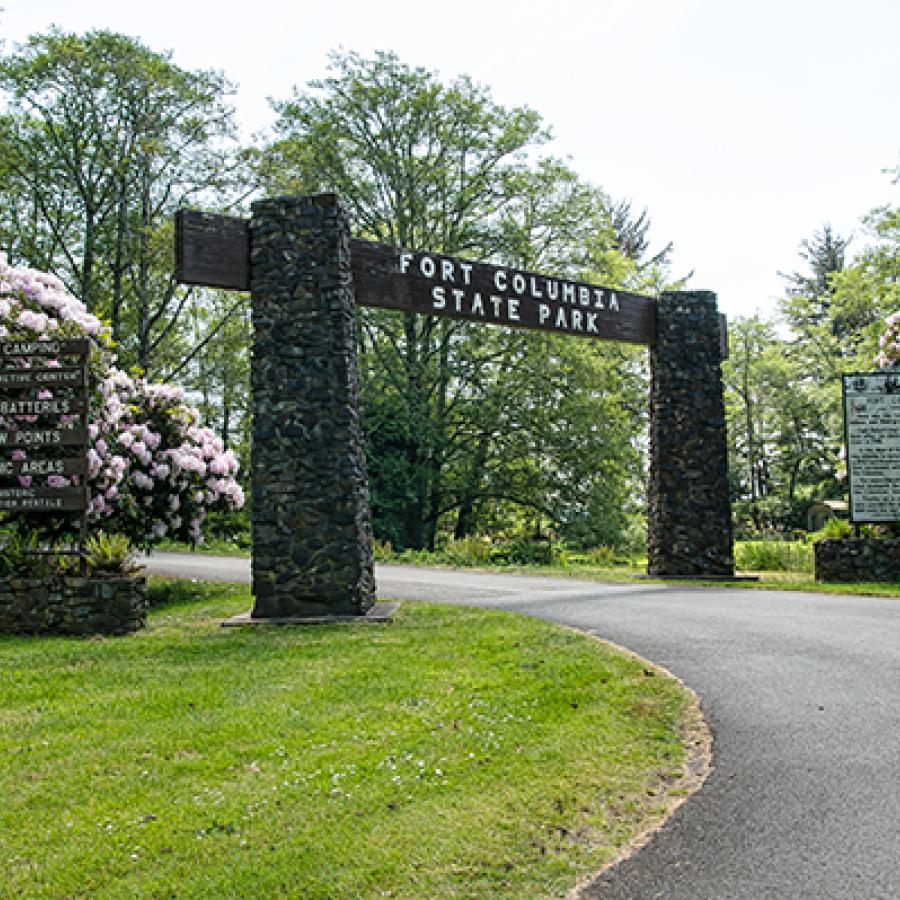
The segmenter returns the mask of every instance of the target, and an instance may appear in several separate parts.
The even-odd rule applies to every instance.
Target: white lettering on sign
[[[64,503],[62,499],[46,497],[33,497],[10,499],[6,497],[0,497],[0,509],[11,511],[21,511],[60,510],[64,510]]]
[[[70,401],[66,399],[58,400],[0,400],[0,414],[17,415],[60,414],[68,414],[71,409]]]
[[[35,446],[60,444],[62,440],[62,434],[60,430],[52,429],[40,431],[20,431],[16,432],[0,431],[0,446],[5,446],[11,444],[25,446]]]
[[[65,475],[65,461],[61,459],[56,460],[24,460],[19,464],[18,473],[24,475]],[[0,460],[0,476],[10,476],[16,473],[16,464],[9,460]]]
[[[480,292],[467,293],[463,288],[452,288],[450,292],[452,297],[452,308],[458,313],[489,318],[499,322],[520,322],[520,302],[519,298],[505,297],[492,294],[487,298],[487,303]],[[432,308],[437,311],[447,308],[448,301],[447,290],[443,285],[436,285],[431,289]],[[547,311],[549,316],[549,308],[542,305]],[[546,316],[540,319],[542,323]]]
[[[29,386],[36,384],[46,385],[59,384],[77,384],[84,379],[80,370],[32,369],[26,369],[18,372],[0,371],[0,385]]]
[[[0,351],[10,355],[35,356],[59,355],[62,346],[56,341],[25,342],[5,341],[0,346]]]
[[[402,250],[398,257],[400,274],[433,282],[430,288],[431,307],[433,311],[488,319],[498,323],[523,324],[533,323],[546,328],[599,336],[604,334],[603,319],[620,311],[620,305],[615,292],[606,289],[499,267],[480,275],[480,290],[473,289],[474,264],[452,259]],[[485,293],[483,289],[489,285],[494,292]]]

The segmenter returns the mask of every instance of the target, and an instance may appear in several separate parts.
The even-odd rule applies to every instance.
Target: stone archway
[[[562,279],[350,239],[348,222],[335,195],[327,195],[267,199],[254,204],[251,222],[194,213],[181,213],[176,234],[179,280],[189,283],[251,290],[254,339],[251,382],[253,395],[252,493],[254,619],[365,614],[376,601],[356,351],[355,309],[357,302],[413,312],[647,344],[651,362],[648,574],[672,577],[732,577],[734,572],[721,363],[723,354],[722,321],[712,292],[673,292],[656,299]]]

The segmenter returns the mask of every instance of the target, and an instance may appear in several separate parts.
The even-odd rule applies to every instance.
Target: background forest
[[[391,55],[335,54],[324,78],[273,101],[273,129],[250,144],[243,142],[229,100],[235,88],[221,72],[187,71],[135,39],[103,30],[77,36],[51,30],[7,52],[0,64],[0,248],[11,261],[53,273],[94,313],[110,323],[119,366],[186,387],[208,423],[249,468],[249,297],[177,285],[173,275],[173,217],[180,206],[246,215],[252,198],[273,194],[335,191],[343,198],[357,236],[654,294],[684,284],[688,274],[671,270],[671,245],[650,247],[648,212],[581,178],[569,163],[544,152],[551,133],[535,110],[497,105],[487,88],[464,78],[446,82]],[[432,548],[454,538],[558,539],[573,547],[642,548],[647,380],[645,351],[617,345],[361,308],[359,342],[375,535],[397,549]],[[724,367],[736,523],[740,536],[791,532],[802,527],[811,500],[842,497],[840,374],[872,369],[887,316],[900,308],[900,209],[888,204],[865,217],[858,235],[838,235],[826,224],[801,241],[798,261],[785,260],[784,293],[776,316],[750,315],[730,321],[730,356]],[[246,511],[218,524],[225,532],[246,530]]]

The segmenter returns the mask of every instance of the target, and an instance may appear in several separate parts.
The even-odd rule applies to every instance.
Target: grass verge
[[[812,574],[801,572],[740,571],[738,576],[751,576],[758,580],[728,582],[694,579],[673,581],[662,578],[648,578],[641,569],[627,569],[622,567],[606,568],[587,565],[575,565],[565,567],[549,566],[507,567],[503,571],[526,575],[540,575],[581,579],[610,583],[667,583],[682,586],[708,586],[723,590],[771,590],[900,598],[900,583],[894,582],[833,583],[816,581]]]
[[[684,739],[691,698],[679,683],[585,635],[513,614],[407,602],[391,625],[338,625],[265,630],[220,628],[219,621],[251,605],[246,588],[157,581],[151,587],[157,603],[146,631],[120,639],[0,638],[0,860],[4,897],[303,897],[540,897],[561,895],[582,876],[600,868],[686,789]]]
[[[722,583],[702,580],[678,580],[678,584],[708,585],[722,588],[760,589],[867,596],[900,597],[900,582],[840,583],[817,582],[812,573],[807,571],[766,571],[747,569],[736,572],[740,576],[753,576],[756,581]],[[477,565],[453,566],[447,563],[423,562],[404,558],[395,562],[402,565],[419,565],[426,568],[432,566],[533,575],[577,578],[614,583],[645,583],[649,580],[666,584],[666,579],[647,579],[645,561],[638,565],[616,565],[606,566],[587,563],[575,563],[544,565]],[[221,555],[249,556],[249,551],[225,543],[193,550],[187,545],[171,543],[159,549],[177,552],[193,552]]]

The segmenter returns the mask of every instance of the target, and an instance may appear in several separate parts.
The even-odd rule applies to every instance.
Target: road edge
[[[703,713],[701,699],[694,689],[665,667],[641,656],[630,649],[607,639],[596,631],[573,628],[577,633],[586,635],[677,682],[690,697],[690,702],[686,710],[681,724],[682,740],[685,750],[685,757],[682,763],[681,776],[677,781],[678,789],[685,791],[676,795],[667,793],[665,810],[659,819],[635,835],[621,847],[617,855],[597,871],[581,878],[564,896],[564,900],[587,900],[586,892],[596,885],[609,871],[633,856],[650,842],[668,823],[678,809],[699,792],[714,771],[713,737],[709,724]]]

